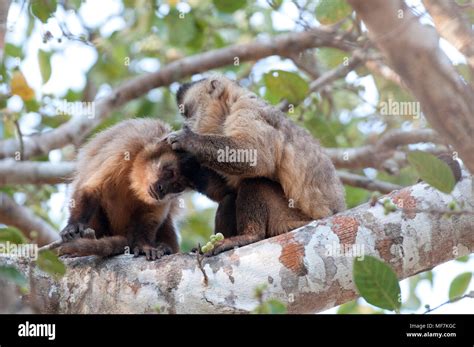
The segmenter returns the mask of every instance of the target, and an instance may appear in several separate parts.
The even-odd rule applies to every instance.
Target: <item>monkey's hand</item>
[[[87,236],[86,230],[88,229],[88,225],[81,223],[70,223],[60,232],[60,236],[64,242],[70,241],[78,238],[82,238],[86,236]]]
[[[181,129],[181,130],[170,133],[166,138],[167,142],[171,145],[173,150],[180,150],[189,151],[191,147],[191,141],[196,133],[193,133],[189,127],[185,126]]]
[[[147,245],[140,246],[136,246],[133,248],[134,256],[137,257],[141,254],[145,254],[147,260],[151,261],[159,259],[165,255],[169,255],[172,254],[172,249],[167,244],[163,243],[159,243],[156,247],[154,247]]]

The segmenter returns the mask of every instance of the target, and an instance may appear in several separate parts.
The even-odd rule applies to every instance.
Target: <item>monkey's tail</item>
[[[75,257],[93,255],[104,257],[121,254],[123,254],[128,244],[127,239],[122,236],[113,236],[109,237],[105,237],[98,239],[81,238],[62,244],[59,249],[59,255],[66,255]]]

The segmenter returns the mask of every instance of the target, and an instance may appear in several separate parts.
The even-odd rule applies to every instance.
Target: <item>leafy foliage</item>
[[[21,232],[16,228],[12,227],[8,227],[0,229],[0,243],[4,243],[9,242],[13,244],[21,244],[25,242],[25,238]]]
[[[257,286],[254,290],[255,296],[259,303],[256,308],[251,312],[257,314],[283,314],[287,313],[286,305],[280,301],[276,299],[270,299],[264,300],[264,297],[268,288],[269,287],[265,284]]]
[[[465,272],[455,277],[451,283],[449,290],[449,299],[452,300],[463,295],[466,291],[471,281],[472,277],[472,272]]]
[[[401,306],[400,295],[401,297],[400,289],[397,277],[394,271],[388,265],[374,257],[370,256],[365,256],[363,260],[354,260],[353,270],[354,280],[358,291],[363,298],[369,303],[384,309],[399,311]]]
[[[422,179],[429,184],[439,190],[445,193],[451,193],[455,185],[455,178],[449,166],[441,160],[429,153],[418,151],[410,152],[407,158],[411,165],[413,165]]]
[[[307,82],[301,77],[298,74],[281,70],[272,70],[264,75],[264,80],[267,90],[266,98],[275,104],[282,100],[286,100],[291,104],[297,104],[305,98],[308,92],[309,87]]]
[[[37,263],[38,267],[42,270],[53,276],[58,277],[63,276],[66,272],[66,268],[63,262],[53,252],[48,250],[49,251],[43,251],[39,253]]]
[[[316,8],[316,17],[320,23],[327,25],[333,24],[347,17],[351,14],[352,10],[351,6],[344,0],[320,0]]]

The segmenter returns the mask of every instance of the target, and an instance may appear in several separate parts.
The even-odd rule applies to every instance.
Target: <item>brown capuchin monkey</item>
[[[215,255],[229,249],[239,246],[243,246],[265,238],[275,236],[304,225],[312,219],[303,214],[300,210],[289,207],[280,185],[266,178],[244,179],[236,192],[230,188],[222,176],[210,169],[200,164],[194,156],[186,152],[173,151],[167,142],[158,160],[159,173],[157,183],[161,186],[160,193],[164,195],[181,192],[186,188],[190,188],[204,194],[219,204],[216,214],[215,225],[215,233],[221,233],[225,236],[224,240],[217,244],[215,248],[205,255]]]
[[[147,259],[152,260],[180,251],[174,225],[174,219],[178,212],[177,194],[173,193],[165,195],[160,192],[160,184],[157,180],[159,152],[159,148],[163,146],[160,139],[170,132],[170,128],[164,123],[155,119],[134,119],[121,122],[99,133],[79,151],[73,183],[73,193],[70,205],[70,217],[67,225],[60,233],[63,240],[68,242],[63,243],[59,250],[59,254],[74,256],[97,255],[104,257],[124,253],[127,246],[136,255],[145,254]],[[87,228],[94,229],[97,239],[87,238]]]
[[[221,75],[182,85],[177,94],[178,107],[185,118],[185,125],[182,130],[168,135],[167,140],[175,150],[183,150],[195,155],[202,164],[216,171],[225,177],[230,187],[238,192],[243,184],[246,189],[247,180],[260,177],[279,183],[286,208],[300,209],[304,220],[324,218],[345,209],[344,191],[331,160],[324,152],[319,143],[309,132],[293,123],[284,113],[260,99],[255,94],[240,86],[235,82]],[[236,245],[243,245],[261,239],[261,235],[257,237],[253,227],[249,225],[239,232],[240,239],[236,239]],[[256,161],[241,160],[247,153],[256,153]],[[236,211],[245,208],[236,203]],[[227,239],[228,249],[233,243]],[[285,231],[292,230],[288,227],[283,227]],[[239,153],[244,155],[238,159]]]

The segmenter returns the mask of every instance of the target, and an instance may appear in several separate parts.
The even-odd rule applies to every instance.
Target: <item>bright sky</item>
[[[32,34],[32,38],[24,49],[26,56],[20,67],[30,84],[39,95],[50,94],[62,97],[69,88],[80,90],[85,86],[85,74],[95,63],[97,55],[94,49],[78,42],[64,40],[60,45],[53,40],[45,44],[42,40],[42,32],[48,30],[56,37],[61,36],[56,19],[52,17],[44,27],[38,20]],[[448,300],[449,284],[456,275],[474,269],[474,256],[468,263],[450,262],[434,268],[434,284],[432,289],[426,280],[417,287],[417,293],[422,302],[420,312],[424,312],[423,305],[428,304],[434,307]],[[88,26],[96,27],[115,14],[120,13],[122,6],[120,1],[112,0],[86,1],[81,8],[80,14]],[[20,13],[20,4],[13,3],[9,12],[7,41],[19,45],[25,42],[24,34],[27,23],[25,13]],[[293,3],[286,1],[279,10],[272,15],[274,26],[281,30],[293,30],[299,12]],[[65,225],[66,187],[61,185],[59,193],[54,194],[48,203],[51,219]],[[52,56],[53,73],[47,84],[42,85],[37,56],[38,49],[49,51],[54,48],[60,50]],[[283,61],[276,57],[270,57],[257,63],[253,71],[254,77],[258,80],[263,73],[276,68],[294,70],[294,65],[287,60]],[[474,299],[466,299],[456,303],[445,306],[434,313],[474,313]],[[67,23],[71,33],[77,35],[81,34],[81,26],[74,14],[57,11],[56,18]],[[377,104],[377,92],[371,76],[359,80],[366,88],[364,98],[372,104]],[[445,40],[441,40],[441,46],[451,60],[456,63],[465,62],[465,58]],[[115,30],[123,28],[125,24],[122,18],[116,17],[101,28],[101,34],[107,36]],[[26,133],[40,121],[37,115],[31,113],[22,117],[21,122],[22,130]],[[148,59],[135,66],[141,71],[146,72],[155,71],[158,67],[157,60]],[[18,97],[12,97],[7,105],[14,110],[22,107],[22,100]],[[202,207],[214,204],[204,197],[196,194],[196,203]],[[407,1],[409,5],[424,12],[424,8],[419,0]],[[406,280],[401,282],[402,297],[406,298],[408,294],[408,284]],[[60,150],[50,153],[50,160],[55,161],[61,160]],[[257,24],[263,20],[262,15],[257,13],[251,19],[252,24]],[[366,114],[370,112],[371,107],[367,105],[356,111]],[[428,15],[422,18],[423,23],[432,23]],[[21,202],[25,197],[18,193],[16,199]],[[18,63],[10,58],[6,63],[14,65]],[[347,79],[353,79],[358,76],[351,73]],[[470,290],[474,290],[474,285],[471,281]],[[183,5],[183,11],[187,11],[187,5]],[[327,311],[327,313],[335,312],[335,308]],[[265,4],[264,0],[258,1]]]

